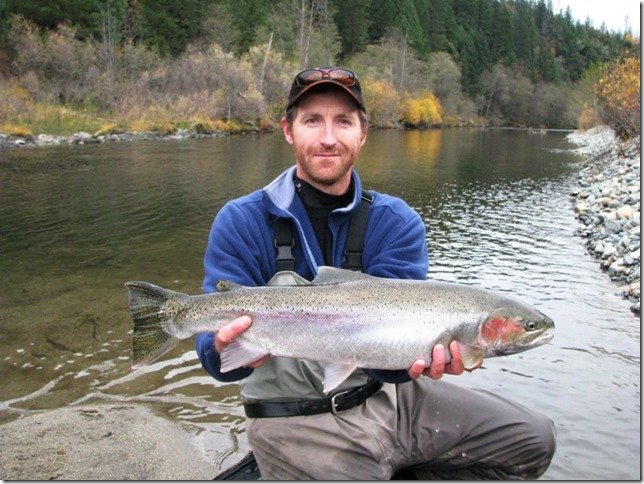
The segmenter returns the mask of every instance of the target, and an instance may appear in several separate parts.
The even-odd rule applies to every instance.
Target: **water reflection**
[[[263,186],[291,163],[290,148],[276,135],[161,142],[143,142],[0,151],[0,264],[3,270],[0,322],[2,385],[0,389],[0,423],[17,418],[21,414],[83,402],[102,401],[136,401],[151,407],[169,418],[193,426],[202,450],[224,468],[245,452],[244,421],[236,385],[218,383],[201,371],[190,341],[183,342],[156,364],[131,372],[131,326],[123,282],[140,278],[189,293],[200,293],[204,245],[214,214],[227,200]],[[489,388],[527,405],[538,407],[556,422],[559,448],[545,479],[631,479],[639,477],[639,335],[639,322],[573,233],[576,226],[568,194],[575,181],[575,158],[566,152],[562,133],[535,137],[522,132],[481,130],[373,131],[358,166],[366,187],[404,197],[422,216],[427,226],[431,259],[430,278],[472,284],[500,291],[531,303],[556,321],[555,341],[537,350],[486,362],[484,369],[458,378],[459,384]]]

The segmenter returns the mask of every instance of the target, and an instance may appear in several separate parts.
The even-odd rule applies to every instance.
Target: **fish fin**
[[[178,343],[180,339],[169,333],[175,328],[171,321],[167,320],[162,307],[169,299],[174,299],[185,295],[168,290],[147,282],[133,281],[124,283],[128,289],[129,305],[134,324],[133,331],[133,359],[132,368],[137,369],[156,360]]]
[[[319,266],[316,277],[313,279],[312,284],[317,285],[330,285],[344,283],[351,281],[358,281],[376,278],[367,274],[356,271],[327,266]]]
[[[294,286],[311,285],[311,282],[307,280],[298,274],[292,271],[282,271],[277,273],[268,281],[267,286]]]
[[[323,380],[324,387],[323,392],[329,393],[343,382],[357,369],[357,365],[349,363],[332,363],[324,366],[324,382]]]
[[[226,372],[241,367],[270,354],[267,350],[257,345],[241,339],[237,339],[224,348],[220,355],[221,363],[221,371]]]
[[[216,288],[218,292],[225,292],[237,289],[244,287],[244,286],[234,282],[227,280],[219,280],[216,285]]]
[[[463,364],[465,369],[471,369],[475,368],[483,361],[485,354],[485,349],[478,347],[474,347],[463,344],[457,341],[457,343]]]

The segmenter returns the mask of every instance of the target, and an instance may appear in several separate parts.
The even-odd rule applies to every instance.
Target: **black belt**
[[[339,392],[329,397],[318,399],[287,402],[263,402],[245,403],[244,408],[247,417],[256,418],[297,416],[312,415],[330,412],[334,414],[357,406],[362,404],[382,387],[382,382],[373,380],[362,386]]]

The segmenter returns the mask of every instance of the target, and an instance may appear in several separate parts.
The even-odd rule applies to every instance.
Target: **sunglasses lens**
[[[355,75],[350,71],[343,69],[333,69],[329,70],[313,69],[302,71],[297,75],[296,80],[297,84],[301,87],[304,87],[312,83],[325,79],[330,79],[341,83],[346,86],[352,86],[355,82]]]
[[[311,83],[321,80],[323,76],[323,72],[318,70],[310,69],[312,70],[307,70],[302,72],[298,74],[297,79],[298,84],[303,87]]]
[[[335,80],[347,86],[352,86],[355,82],[355,75],[350,71],[342,69],[337,69],[330,71],[330,77]]]

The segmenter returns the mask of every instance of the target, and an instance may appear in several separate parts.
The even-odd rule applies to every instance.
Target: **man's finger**
[[[423,359],[417,359],[419,360],[415,360],[411,367],[409,368],[408,373],[411,378],[415,380],[416,379],[420,377],[423,373],[424,372],[426,363]]]
[[[227,324],[218,331],[215,340],[215,349],[220,352],[231,343],[251,325],[252,322],[249,316],[242,316]]]
[[[438,344],[433,347],[432,353],[432,360],[428,375],[430,377],[433,379],[439,379],[443,376],[445,368],[445,359],[446,361],[444,345]]]
[[[463,373],[464,367],[461,357],[457,342],[456,341],[452,341],[449,346],[450,353],[451,357],[450,363],[447,365],[446,372],[447,373],[455,375],[459,375]]]

